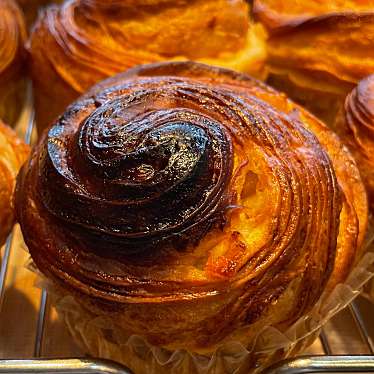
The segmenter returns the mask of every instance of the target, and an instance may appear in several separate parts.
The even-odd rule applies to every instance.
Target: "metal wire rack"
[[[83,373],[130,374],[129,370],[122,366],[108,361],[83,358],[83,354],[70,338],[64,325],[58,322],[54,310],[49,303],[47,291],[35,286],[36,276],[24,268],[27,254],[24,250],[19,229],[17,225],[1,250],[0,275],[0,373],[61,373],[78,374]],[[318,339],[308,350],[305,356],[283,361],[266,370],[266,374],[283,373],[294,374],[298,373],[329,372],[374,372],[374,304],[360,296],[324,326]],[[34,140],[34,119],[32,106],[28,104],[22,114],[20,122],[16,129],[29,144]]]

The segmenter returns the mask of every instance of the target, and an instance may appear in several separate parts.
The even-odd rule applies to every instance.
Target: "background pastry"
[[[25,96],[25,88],[26,82],[24,77],[25,73],[25,53],[23,44],[25,40],[26,36],[25,26],[22,12],[13,0],[1,0],[0,3],[0,98],[0,118],[12,125],[16,122],[22,108]]]
[[[21,166],[28,156],[28,148],[16,135],[12,130],[0,121],[0,246],[4,244],[5,240],[11,229],[14,223],[14,217],[13,194],[16,181],[16,177]]]
[[[268,29],[275,30],[295,26],[307,20],[320,15],[345,12],[369,12],[374,10],[374,2],[371,0],[332,0],[327,2],[318,0],[303,1],[297,0],[289,0],[285,2],[274,0],[253,0],[253,12]]]
[[[349,147],[357,162],[363,180],[367,188],[371,208],[374,209],[374,75],[371,75],[360,81],[358,85],[350,92],[345,101],[344,105],[340,110],[335,122],[334,129]]]
[[[283,329],[308,312],[324,292],[344,281],[361,253],[367,222],[366,195],[353,159],[337,137],[319,121],[276,91],[245,75],[196,63],[176,62],[140,66],[101,83],[69,107],[65,112],[41,138],[28,162],[21,171],[17,191],[17,213],[27,246],[36,265],[62,292],[72,295],[82,307],[110,322],[113,331],[144,336],[150,344],[174,349],[182,348],[197,352],[211,352],[224,341],[233,340],[250,346],[257,331],[268,325]],[[96,342],[85,337],[86,343],[95,351]],[[139,373],[146,372],[146,367],[137,368]]]
[[[250,24],[248,4],[243,0],[228,1],[198,0],[193,1],[181,0],[144,0],[140,1],[124,0],[101,1],[97,0],[76,0],[67,2],[60,6],[51,6],[41,14],[31,36],[30,49],[32,60],[32,72],[35,90],[36,110],[38,129],[44,128],[63,111],[65,107],[96,82],[141,63],[146,63],[173,59],[182,60],[191,59],[228,67],[262,76],[265,53],[264,41],[265,33],[261,26]]]
[[[310,1],[306,2],[292,1],[286,3],[269,1],[255,1],[254,8],[255,15],[264,22],[270,35],[268,43],[268,67],[270,72],[269,83],[275,87],[285,92],[292,98],[307,107],[330,125],[334,123],[336,114],[348,93],[354,88],[359,81],[374,71],[374,3],[370,1],[336,1],[328,2]]]

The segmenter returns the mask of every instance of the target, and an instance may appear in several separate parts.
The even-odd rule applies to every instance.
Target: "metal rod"
[[[45,322],[45,316],[47,300],[47,290],[43,289],[41,294],[41,298],[38,316],[38,319],[36,331],[36,337],[34,351],[34,357],[40,357],[41,355],[42,346],[43,334]]]
[[[298,358],[282,361],[266,369],[262,374],[289,374],[312,373],[326,372],[330,373],[349,372],[353,373],[358,372],[374,372],[374,356],[304,356]]]
[[[367,329],[361,314],[354,300],[349,306],[352,316],[359,331],[362,338],[366,343],[371,354],[374,354],[374,344]]]
[[[323,349],[325,354],[327,355],[331,355],[332,353],[332,351],[326,335],[323,328],[322,327],[320,335],[320,339],[322,346]]]
[[[6,241],[6,243],[4,249],[4,253],[1,265],[0,272],[0,311],[1,311],[4,299],[5,287],[5,281],[8,268],[8,266],[10,255],[11,247],[13,239],[13,232],[11,232]]]
[[[34,374],[38,373],[81,374],[90,374],[94,373],[111,374],[133,374],[129,369],[123,366],[107,360],[72,359],[40,359],[36,360],[0,360],[0,374],[11,374],[15,373],[20,374],[32,373]]]
[[[30,117],[29,118],[27,127],[25,135],[25,140],[26,144],[30,144],[31,143],[31,139],[34,127],[34,123],[35,113],[33,109],[32,109],[30,113]]]
[[[13,237],[13,230],[8,237],[5,246],[4,254],[1,265],[0,272],[0,312],[2,307],[4,297],[6,276],[8,268]],[[34,126],[34,111],[32,108],[29,118],[25,135],[25,141],[28,145],[30,142],[32,133]],[[31,102],[32,98],[31,90],[29,90],[29,95],[31,95]]]

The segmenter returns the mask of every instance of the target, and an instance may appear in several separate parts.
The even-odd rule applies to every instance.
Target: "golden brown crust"
[[[244,0],[229,1],[225,0],[163,1],[94,1],[74,0],[60,6],[51,6],[41,14],[31,36],[30,48],[32,59],[32,71],[36,95],[36,105],[38,128],[44,128],[63,111],[65,107],[95,83],[105,78],[139,64],[167,60],[187,60],[192,59],[262,75],[265,56],[265,33],[261,25],[249,25],[248,6]]]
[[[253,14],[261,20],[271,32],[275,32],[285,28],[295,26],[307,20],[320,15],[345,12],[366,12],[373,11],[374,8],[372,0],[336,0],[328,1],[312,0],[308,1],[288,0],[287,2],[274,0],[254,0],[253,9]]]
[[[25,95],[25,53],[23,45],[26,37],[26,31],[22,12],[13,0],[4,0],[0,2],[0,98],[0,117],[9,124],[13,125],[17,119],[22,108]]]
[[[374,8],[372,11],[362,12],[354,10],[338,13],[326,13],[313,17],[295,25],[278,31],[270,36],[268,43],[268,54],[269,82],[288,94],[291,98],[302,104],[330,125],[333,125],[337,109],[343,101],[345,97],[358,81],[374,71]]]
[[[356,159],[363,180],[367,188],[371,209],[374,209],[374,113],[374,75],[371,75],[360,81],[358,85],[352,90],[346,98],[345,103],[342,107],[337,117],[334,125],[334,129],[348,146]]]
[[[13,194],[15,186],[16,178],[19,169],[28,155],[29,149],[16,135],[12,130],[0,121],[0,246],[4,244],[5,240],[11,229],[14,223],[14,217]]]
[[[311,308],[323,292],[345,279],[359,255],[367,224],[367,205],[365,192],[356,167],[350,155],[333,133],[315,118],[276,91],[250,77],[231,71],[190,62],[180,63],[175,62],[140,66],[101,83],[71,106],[43,137],[20,174],[17,197],[17,215],[32,257],[40,270],[95,313],[109,315],[130,334],[141,334],[153,344],[201,351],[213,349],[222,340],[237,339],[248,345],[258,329],[270,324],[284,329]],[[176,160],[184,166],[174,167]]]
[[[370,48],[374,31],[374,12],[364,13],[352,13],[354,12],[319,16],[307,21],[283,33],[273,36],[269,42],[269,63],[280,70],[295,69],[304,72],[311,72],[312,76],[305,76],[311,86],[318,73],[325,74],[324,79],[314,84],[327,86],[336,86],[334,79],[350,84],[354,84],[359,80],[374,71],[374,50]],[[326,81],[326,77],[331,77],[330,81]]]

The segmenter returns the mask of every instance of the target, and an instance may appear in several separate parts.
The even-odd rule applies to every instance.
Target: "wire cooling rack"
[[[35,274],[27,270],[24,265],[28,258],[22,239],[19,227],[16,225],[0,252],[0,373],[58,373],[81,374],[86,373],[131,374],[129,369],[109,361],[84,358],[84,355],[71,339],[64,324],[58,321],[56,313],[49,302],[47,291],[37,287]],[[324,372],[374,372],[374,304],[360,296],[324,326],[319,337],[303,356],[280,362],[266,370],[266,374],[285,373],[290,374]],[[20,136],[23,136],[27,143],[32,143],[35,138],[33,109],[30,103],[25,108],[16,129]]]

